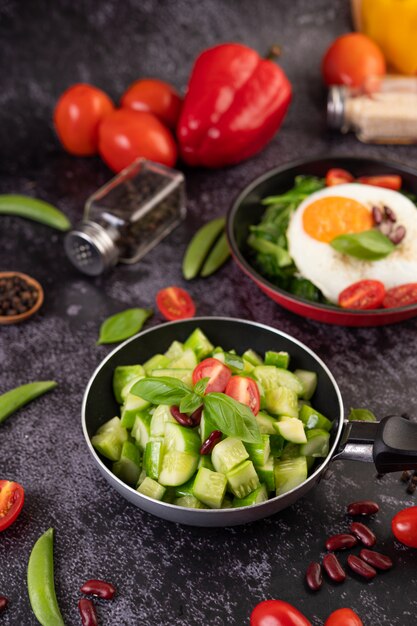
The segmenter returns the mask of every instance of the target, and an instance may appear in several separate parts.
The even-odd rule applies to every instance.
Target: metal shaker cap
[[[119,251],[109,231],[98,224],[90,221],[83,221],[78,227],[67,234],[64,242],[66,254],[75,267],[82,272],[91,276],[97,276],[117,263],[119,255]]]
[[[339,130],[344,126],[345,112],[345,106],[346,88],[342,86],[331,86],[328,91],[327,108],[327,123],[330,128]]]

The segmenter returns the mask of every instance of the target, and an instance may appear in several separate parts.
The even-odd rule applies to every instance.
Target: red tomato
[[[192,299],[188,292],[181,288],[173,286],[160,290],[156,296],[156,302],[159,310],[164,317],[169,320],[175,320],[189,318],[194,316],[196,308]]]
[[[384,308],[392,308],[409,305],[417,303],[417,283],[409,283],[388,289],[382,304]]]
[[[380,281],[374,280],[361,280],[347,287],[339,294],[338,303],[340,307],[353,309],[364,310],[380,308],[383,302],[385,294],[385,287]]]
[[[126,90],[121,99],[121,106],[127,108],[137,111],[143,111],[152,113],[158,117],[164,124],[173,129],[176,127],[180,113],[182,104],[182,100],[178,93],[172,86],[165,82],[157,79],[142,79],[135,82]]]
[[[326,179],[325,180],[326,186],[332,186],[342,184],[354,182],[354,178],[352,174],[346,170],[342,169],[334,168],[328,171],[326,175]]]
[[[382,52],[378,46],[368,37],[360,33],[349,33],[339,37],[330,45],[325,54],[322,61],[322,74],[324,81],[327,85],[341,84],[353,86],[358,86],[362,85],[367,77],[372,76],[381,76],[385,74],[386,70],[385,60]]]
[[[312,626],[310,621],[305,618],[298,610],[289,603],[279,600],[267,600],[258,604],[253,610],[250,619],[250,626]]]
[[[363,622],[359,617],[352,609],[348,608],[342,608],[333,612],[327,619],[324,626],[363,626]]]
[[[225,390],[225,394],[246,405],[250,408],[255,415],[259,412],[260,406],[260,396],[258,387],[255,381],[249,378],[241,376],[233,376],[229,381]]]
[[[119,172],[140,156],[172,168],[177,158],[177,149],[172,135],[168,129],[151,113],[133,111],[128,109],[120,109],[107,116],[100,126],[99,131],[99,153],[108,166],[115,172]]]
[[[63,146],[69,153],[79,156],[95,155],[98,150],[98,134],[99,126],[103,119],[115,109],[113,103],[103,91],[88,84],[75,84],[63,93],[58,101],[54,111],[54,122],[57,134]]]
[[[24,491],[22,486],[18,483],[6,480],[0,480],[0,531],[2,531],[9,527],[17,518],[23,506],[24,500]]]
[[[209,380],[205,390],[205,394],[212,392],[224,392],[232,374],[228,367],[215,358],[206,358],[197,365],[193,372],[192,378],[193,386],[200,380],[204,378],[209,378]]]
[[[397,540],[406,545],[413,548],[417,548],[417,506],[406,508],[398,512],[393,518],[391,523],[392,531]]]
[[[380,187],[391,189],[397,191],[401,189],[402,185],[402,180],[401,176],[397,175],[381,175],[379,176],[367,176],[359,177],[356,182],[360,183]]]

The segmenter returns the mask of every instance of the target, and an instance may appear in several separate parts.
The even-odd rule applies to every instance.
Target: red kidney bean
[[[368,500],[360,501],[354,502],[349,504],[347,508],[347,513],[354,516],[359,515],[371,515],[377,513],[379,510],[379,506],[376,502]]]
[[[200,453],[201,455],[205,455],[209,454],[217,443],[221,440],[222,436],[222,432],[218,430],[214,430],[209,436],[202,445],[200,449]]]
[[[360,558],[354,555],[349,555],[347,561],[348,565],[355,573],[364,578],[369,580],[374,578],[377,574],[376,570],[367,563]]]
[[[89,595],[93,595],[103,599],[110,600],[115,596],[116,590],[114,586],[110,583],[101,580],[95,579],[87,580],[80,589],[81,592]]]
[[[327,550],[330,551],[342,550],[349,549],[353,547],[357,544],[357,540],[355,536],[348,534],[339,534],[331,536],[327,539],[325,545]]]
[[[395,212],[389,207],[385,205],[384,208],[384,213],[386,218],[390,221],[394,223],[397,219]]]
[[[365,525],[359,522],[352,522],[350,526],[350,530],[357,538],[362,544],[368,547],[372,547],[376,542],[376,537],[374,533]]]
[[[180,425],[186,427],[193,427],[196,425],[195,424],[191,418],[185,414],[180,412],[179,408],[176,406],[171,406],[170,409],[171,414]]]
[[[201,406],[192,413],[190,417],[194,424],[195,425],[199,425],[201,421],[203,406]]]
[[[332,581],[340,583],[344,581],[346,577],[346,574],[336,556],[332,553],[325,555],[322,562],[323,567],[329,577]]]
[[[372,209],[372,215],[375,226],[376,225],[382,224],[381,223],[383,219],[383,214],[380,208],[376,206],[373,206]]]
[[[308,567],[306,573],[306,580],[307,584],[312,591],[317,591],[321,588],[323,580],[322,577],[322,569],[320,564],[316,562],[312,562]]]
[[[378,552],[366,549],[362,549],[360,553],[360,558],[367,563],[372,566],[378,569],[383,570],[387,570],[393,567],[393,562],[390,557],[387,556]]]
[[[2,611],[7,608],[8,602],[8,598],[4,596],[0,595],[0,611]]]
[[[389,239],[390,237],[391,242],[397,245],[403,240],[406,234],[406,230],[404,226],[400,225],[396,227],[394,231],[389,234]]]
[[[79,611],[81,618],[83,626],[98,626],[98,621],[97,616],[93,602],[91,600],[83,598],[79,600],[78,605]]]

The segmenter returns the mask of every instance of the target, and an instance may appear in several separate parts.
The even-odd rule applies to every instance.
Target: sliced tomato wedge
[[[401,176],[397,175],[382,175],[380,176],[363,176],[358,178],[356,182],[363,184],[376,186],[385,188],[397,191],[401,189],[402,185],[402,180]]]
[[[0,531],[2,531],[9,527],[16,519],[22,509],[24,501],[24,489],[20,484],[12,481],[4,480],[0,480]]]
[[[361,280],[345,288],[339,295],[338,302],[340,307],[361,310],[376,309],[381,307],[385,296],[385,288],[382,282],[375,280]]]
[[[176,320],[190,318],[195,315],[196,308],[194,302],[188,292],[181,288],[175,286],[171,286],[159,291],[156,296],[156,302],[159,310],[164,317],[169,320]]]
[[[210,357],[200,362],[193,371],[192,380],[194,386],[200,379],[209,378],[209,380],[205,390],[205,394],[212,392],[224,392],[229,381],[232,375],[229,368],[218,360]]]
[[[388,289],[387,289],[382,305],[385,308],[392,308],[410,305],[413,304],[417,304],[417,283],[409,283]]]
[[[258,387],[255,381],[249,378],[241,376],[233,376],[228,383],[225,390],[225,394],[242,403],[248,406],[255,415],[259,412],[260,406],[260,396]]]
[[[337,168],[332,168],[327,172],[325,180],[326,186],[333,186],[341,184],[350,183],[354,181],[354,178],[352,174],[346,170]]]

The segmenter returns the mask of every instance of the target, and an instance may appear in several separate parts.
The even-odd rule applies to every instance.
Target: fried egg
[[[417,281],[417,208],[410,200],[398,192],[374,186],[352,183],[326,188],[312,194],[302,202],[292,215],[287,232],[288,248],[301,277],[308,279],[319,288],[327,299],[334,303],[338,302],[339,293],[348,286],[362,279],[374,279],[382,282],[386,289],[403,284]],[[386,206],[393,210],[397,218],[396,225],[403,225],[406,230],[405,237],[392,253],[383,259],[375,261],[365,261],[340,253],[331,247],[330,243],[337,235],[361,232],[373,228],[372,206]]]

